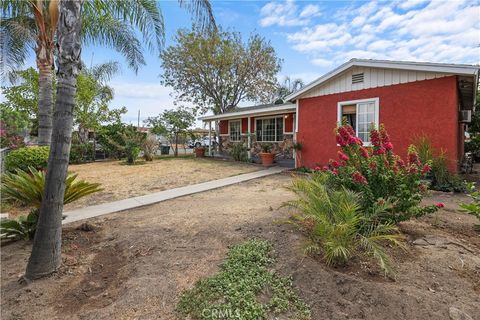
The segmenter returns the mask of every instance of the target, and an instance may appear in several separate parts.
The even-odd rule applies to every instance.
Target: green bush
[[[467,187],[467,190],[472,201],[471,203],[461,203],[460,206],[463,210],[464,211],[476,217],[480,220],[480,192],[476,190],[475,185],[475,183],[469,183]],[[475,226],[480,232],[480,224],[479,224]]]
[[[362,211],[360,194],[342,187],[336,190],[328,186],[329,174],[319,172],[308,178],[299,179],[294,182],[292,189],[298,198],[287,203],[300,210],[300,215],[295,216],[295,224],[305,231],[309,235],[311,242],[306,248],[306,252],[322,252],[327,264],[344,264],[359,252],[365,252],[377,259],[380,266],[385,273],[391,273],[392,270],[389,257],[383,249],[382,244],[387,243],[400,246],[400,236],[396,227],[390,222],[383,223],[381,217],[391,205],[387,203],[377,204],[368,211]]]
[[[328,173],[328,185],[337,190],[344,188],[357,192],[361,195],[361,202],[363,211],[368,212],[378,204],[386,201],[392,204],[388,215],[382,216],[383,222],[397,222],[409,219],[414,216],[418,216],[435,211],[435,206],[420,207],[419,205],[427,188],[426,184],[422,180],[430,169],[430,165],[421,163],[414,145],[409,147],[407,161],[403,160],[393,152],[393,145],[390,141],[388,134],[383,126],[378,130],[372,128],[370,135],[371,147],[365,147],[360,139],[356,137],[352,127],[347,125],[337,128],[337,142],[343,149],[338,152],[339,160],[331,160],[328,166],[322,169]]]
[[[244,145],[243,143],[234,143],[231,148],[230,150],[230,154],[232,158],[236,161],[248,162],[248,156],[247,149]]]
[[[449,161],[446,152],[442,150],[439,152],[432,147],[430,140],[425,136],[419,137],[415,143],[418,150],[419,159],[423,163],[431,163],[431,169],[426,177],[430,182],[430,189],[438,191],[449,192],[466,192],[466,183],[456,174],[449,171],[448,166]]]
[[[79,164],[88,162],[93,161],[93,156],[94,148],[92,143],[76,143],[71,145],[69,164]]]
[[[9,152],[5,158],[5,170],[11,172],[18,170],[26,171],[30,167],[34,168],[38,170],[42,170],[46,169],[48,163],[49,151],[49,147],[23,147]]]
[[[2,239],[18,239],[25,238],[32,239],[35,231],[38,212],[43,198],[45,181],[46,174],[45,171],[39,171],[30,167],[28,171],[19,170],[15,173],[6,173],[3,178],[1,188],[1,193],[5,200],[10,201],[15,201],[20,204],[25,206],[34,207],[29,216],[25,217],[21,217],[17,220],[8,219],[4,220],[0,223],[0,234]],[[64,198],[64,204],[70,203],[88,195],[102,190],[99,183],[91,183],[81,180],[76,180],[77,174],[68,174],[66,181],[66,186]]]
[[[271,269],[274,261],[272,257],[272,247],[269,242],[260,240],[250,240],[231,248],[224,263],[220,267],[220,272],[214,276],[198,281],[193,288],[183,293],[176,308],[185,319],[241,319],[246,320],[269,319],[295,319],[299,320],[311,318],[309,307],[298,297],[294,290],[291,279],[280,275]],[[256,298],[266,292],[266,298],[261,300]]]

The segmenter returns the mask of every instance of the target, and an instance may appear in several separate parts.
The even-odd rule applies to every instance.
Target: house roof
[[[479,67],[470,65],[458,64],[429,63],[425,62],[417,62],[395,61],[383,60],[361,59],[352,59],[308,84],[301,89],[289,95],[284,99],[287,101],[293,101],[300,96],[313,88],[326,82],[346,70],[354,66],[380,68],[404,70],[411,70],[429,72],[435,72],[448,73],[456,75],[469,76],[473,76],[475,91],[478,80]]]
[[[198,119],[203,121],[220,120],[234,119],[246,116],[257,116],[270,115],[292,111],[296,111],[296,104],[290,103],[284,103],[282,104],[269,104],[257,105],[245,107],[239,107],[232,110],[223,114],[199,117]]]

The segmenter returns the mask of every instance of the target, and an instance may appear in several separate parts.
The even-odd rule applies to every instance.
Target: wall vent
[[[364,81],[364,73],[361,73],[357,74],[353,74],[352,77],[352,84],[361,83],[365,82]]]

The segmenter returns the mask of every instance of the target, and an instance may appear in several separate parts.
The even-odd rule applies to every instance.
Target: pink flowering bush
[[[430,170],[430,163],[420,163],[417,151],[413,145],[409,147],[407,159],[405,161],[393,152],[394,147],[385,128],[381,125],[379,129],[370,129],[370,145],[366,146],[356,135],[352,127],[348,125],[344,125],[337,128],[336,133],[336,141],[342,147],[338,154],[338,160],[330,160],[329,164],[320,170],[329,176],[328,182],[331,187],[339,189],[344,188],[360,193],[362,197],[361,205],[366,215],[375,215],[375,209],[380,205],[390,207],[386,214],[374,218],[380,221],[396,222],[436,211],[438,206],[419,207],[419,204],[428,188],[423,180]]]

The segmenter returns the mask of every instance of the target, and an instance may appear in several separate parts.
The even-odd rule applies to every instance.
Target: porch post
[[[211,132],[212,134],[211,130],[212,128],[211,124],[211,120],[208,122],[209,126],[209,156],[212,156],[212,145]]]
[[[248,123],[247,128],[248,126],[248,140],[247,144],[248,152],[248,158],[251,159],[251,117],[248,117]]]

